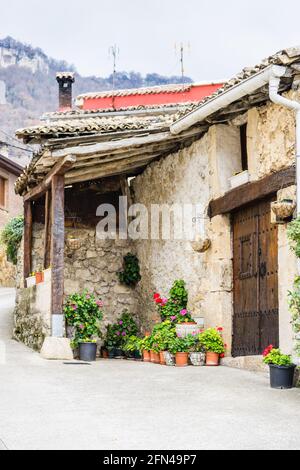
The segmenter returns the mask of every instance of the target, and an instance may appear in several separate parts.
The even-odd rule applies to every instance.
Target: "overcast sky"
[[[109,75],[112,67],[108,52],[110,46],[116,43],[120,50],[118,70],[134,70],[142,73],[153,72],[170,75],[180,73],[179,57],[175,52],[175,44],[190,43],[190,51],[186,47],[185,73],[196,81],[228,78],[246,66],[253,65],[265,57],[283,48],[300,44],[300,0],[291,0],[279,4],[277,0],[140,0],[11,0],[1,2],[0,17],[0,36],[10,35],[17,39],[41,48],[50,56],[73,63],[81,74]]]

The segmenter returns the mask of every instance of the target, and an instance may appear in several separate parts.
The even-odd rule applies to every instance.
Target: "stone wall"
[[[203,138],[192,145],[149,166],[142,175],[138,176],[133,182],[134,201],[145,205],[150,212],[151,204],[196,204],[202,207],[200,225],[194,229],[199,236],[208,237],[211,241],[211,248],[205,253],[194,252],[191,241],[163,240],[141,240],[135,243],[141,266],[142,280],[138,289],[140,297],[142,317],[146,328],[151,327],[157,318],[152,298],[153,292],[157,291],[166,296],[175,279],[185,279],[189,295],[189,308],[195,317],[204,317],[207,328],[224,325],[226,341],[230,344],[232,311],[232,262],[230,226],[228,217],[216,217],[210,222],[207,216],[207,208],[212,193],[217,194],[222,191],[227,183],[227,172],[222,170],[222,158],[230,153],[235,137],[229,126],[220,126],[212,128]],[[226,141],[225,129],[229,129],[229,137]]]
[[[0,287],[15,287],[16,279],[16,269],[14,265],[7,260],[6,252],[4,247],[0,246]]]
[[[80,292],[86,289],[104,301],[104,318],[102,324],[104,333],[106,324],[114,322],[125,308],[136,315],[137,322],[139,323],[139,304],[136,290],[120,284],[116,273],[122,269],[124,255],[134,250],[131,243],[125,240],[98,240],[95,236],[95,229],[66,229],[66,237],[71,235],[80,241],[80,249],[71,249],[66,242],[65,251],[65,295]],[[50,334],[50,286],[45,283],[30,289],[24,289],[22,279],[22,247],[19,253],[18,272],[18,292],[15,313],[15,337],[29,346],[39,350],[46,334]],[[41,269],[43,261],[44,225],[35,223],[33,227],[32,260],[32,271]],[[40,300],[42,291],[47,300],[43,308]]]

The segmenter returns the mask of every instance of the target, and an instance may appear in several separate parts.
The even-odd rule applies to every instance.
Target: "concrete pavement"
[[[62,362],[45,361],[36,353],[10,339],[11,317],[13,302],[12,293],[0,293],[0,336],[6,347],[6,359],[4,364],[0,364],[0,449],[179,449],[300,449],[300,390],[276,391],[269,388],[267,375],[222,367],[218,368],[194,368],[178,369],[127,361],[102,360],[92,365],[66,365]]]

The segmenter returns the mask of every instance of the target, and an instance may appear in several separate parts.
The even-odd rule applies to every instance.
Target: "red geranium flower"
[[[159,298],[160,298],[160,294],[158,293],[154,293],[153,297],[154,299],[155,300]]]
[[[217,330],[218,332],[222,332],[223,330],[223,328],[222,327],[218,327]]]
[[[273,345],[269,345],[265,350],[263,353],[263,357],[269,356],[267,355],[274,349]]]

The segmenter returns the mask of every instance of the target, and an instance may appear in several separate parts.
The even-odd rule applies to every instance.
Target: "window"
[[[0,207],[2,207],[2,208],[6,206],[6,179],[0,176]]]
[[[243,124],[245,125],[240,126],[240,137],[241,151],[242,171],[244,171],[248,170],[248,160],[247,141],[247,124]]]

